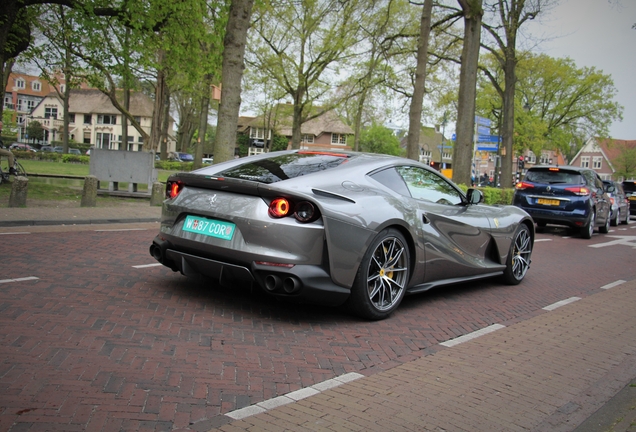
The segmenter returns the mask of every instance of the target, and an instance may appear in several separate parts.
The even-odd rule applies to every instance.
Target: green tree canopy
[[[515,93],[515,123],[514,150],[518,153],[528,148],[536,154],[540,154],[542,149],[560,150],[567,155],[573,155],[587,138],[591,136],[605,137],[612,122],[622,118],[622,107],[615,101],[616,91],[611,77],[594,68],[584,67],[579,69],[570,58],[553,58],[543,54],[523,53],[518,63],[517,70],[518,80]],[[491,57],[485,56],[482,60],[491,71],[491,80],[480,79],[477,106],[478,113],[491,119],[495,125],[501,125],[501,97],[492,84],[492,77],[503,77],[502,71],[496,69],[496,64]]]
[[[361,132],[360,141],[360,150],[366,152],[399,156],[403,155],[404,152],[400,145],[399,139],[395,136],[391,130],[381,125],[373,124]]]

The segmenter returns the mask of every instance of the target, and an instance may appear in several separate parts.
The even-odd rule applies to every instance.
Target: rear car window
[[[632,193],[636,192],[636,182],[634,181],[625,181],[622,183],[625,193],[630,194],[634,194]]]
[[[557,184],[557,183],[566,184],[574,184],[578,185],[586,183],[583,176],[579,173],[575,171],[542,169],[540,170],[529,170],[526,175],[525,180],[536,183]]]
[[[260,159],[248,162],[221,172],[216,174],[223,177],[249,180],[269,184],[325,170],[333,169],[352,157],[346,154],[342,154],[325,152],[296,152],[298,153],[285,154],[264,159]]]

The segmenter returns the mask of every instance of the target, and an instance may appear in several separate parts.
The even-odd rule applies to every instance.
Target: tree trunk
[[[170,92],[168,87],[166,85],[166,89],[164,101],[164,105],[162,108],[161,138],[160,152],[167,152],[168,143],[167,145],[168,138],[170,119]]]
[[[501,155],[501,185],[505,188],[512,187],[513,183],[513,157],[514,109],[514,98],[516,83],[516,66],[515,47],[509,45],[506,54],[504,70],[505,84],[503,102],[502,144]]]
[[[244,69],[244,58],[247,33],[250,23],[250,19],[254,0],[232,0],[230,8],[224,43],[224,47],[222,67],[222,81],[221,100],[218,115],[218,125],[216,133],[214,149],[214,164],[232,159],[235,151],[238,121],[241,99],[241,81]]]
[[[418,43],[417,60],[414,89],[409,112],[409,127],[407,139],[407,158],[415,160],[419,160],[420,151],[419,146],[419,141],[421,129],[421,119],[423,100],[425,91],[426,71],[428,56],[428,48],[430,35],[433,0],[425,0],[422,12],[420,26],[420,31]]]
[[[203,149],[205,145],[205,137],[207,132],[211,85],[212,75],[207,73],[204,79],[204,87],[201,102],[199,121],[199,138],[196,144],[195,151],[195,155],[193,167],[196,169],[202,167],[202,161]]]
[[[152,122],[149,142],[144,144],[144,150],[149,151],[156,151],[160,148],[161,132],[161,122],[163,115],[163,110],[165,102],[166,86],[167,88],[166,77],[166,72],[163,66],[164,53],[160,50],[159,56],[156,85],[155,92],[155,97]]]
[[[474,155],[475,109],[476,87],[483,11],[482,6],[482,0],[459,0],[464,16],[464,41],[462,50],[458,104],[458,113],[456,129],[456,142],[453,153],[453,179],[457,184],[471,185],[472,166]],[[478,175],[476,167],[474,175]]]

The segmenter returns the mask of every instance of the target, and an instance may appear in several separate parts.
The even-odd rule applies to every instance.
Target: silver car
[[[384,319],[397,308],[405,294],[421,292],[437,286],[496,276],[509,284],[519,284],[529,269],[534,239],[534,223],[526,212],[514,206],[490,206],[482,204],[483,196],[479,190],[469,189],[466,193],[438,172],[423,164],[404,158],[373,154],[300,150],[269,153],[217,164],[188,173],[174,174],[168,179],[160,229],[150,248],[151,255],[164,265],[189,277],[206,276],[224,285],[253,284],[274,296],[328,305],[347,304],[351,311],[367,319]]]

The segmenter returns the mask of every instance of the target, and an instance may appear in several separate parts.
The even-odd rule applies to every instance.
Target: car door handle
[[[430,222],[430,221],[426,215],[427,214],[422,214],[422,220],[424,224],[429,224]]]

